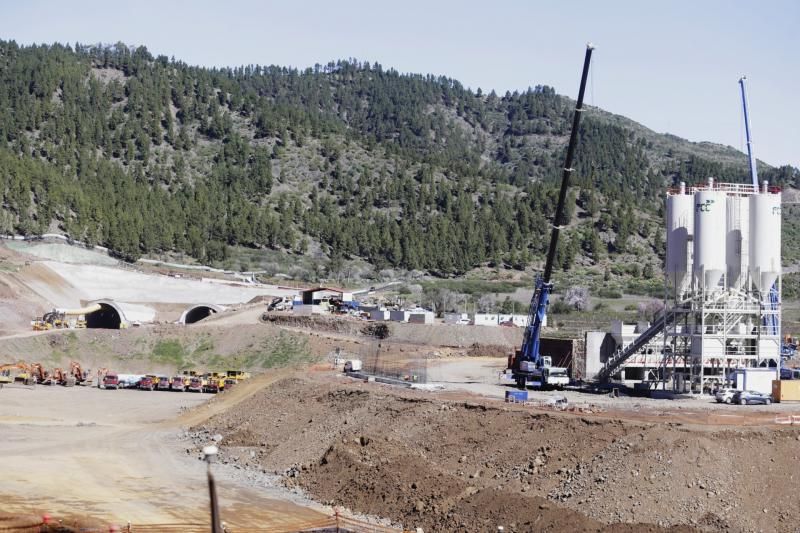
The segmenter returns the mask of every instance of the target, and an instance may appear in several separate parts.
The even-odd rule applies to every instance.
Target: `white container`
[[[729,376],[735,383],[736,390],[746,390],[760,392],[766,394],[772,394],[772,381],[780,378],[777,368],[740,368],[733,371]]]
[[[668,281],[679,293],[685,291],[688,287],[689,279],[688,275],[690,263],[689,252],[690,252],[689,241],[694,232],[694,197],[683,193],[685,185],[681,184],[681,193],[667,196],[666,204],[667,210],[666,272]]]
[[[495,314],[476,313],[473,319],[474,325],[487,326],[497,326],[499,317]]]
[[[389,320],[390,316],[390,311],[383,309],[374,309],[370,311],[370,319],[374,321],[385,321]]]
[[[693,280],[696,288],[702,290],[715,290],[723,275],[727,272],[726,255],[726,194],[716,191],[709,190],[697,192],[694,196],[694,231]]]
[[[409,317],[411,312],[403,310],[391,310],[390,313],[390,320],[397,322],[408,322]]]
[[[408,322],[416,324],[434,324],[434,313],[429,311],[425,311],[421,312],[413,312],[409,314]]]
[[[744,284],[748,270],[749,257],[750,211],[750,198],[743,196],[728,196],[726,203],[727,222],[726,247],[727,278],[726,279],[728,287],[738,289]]]
[[[765,297],[781,272],[781,193],[776,193],[764,192],[750,196],[750,273],[755,285],[761,293]]]

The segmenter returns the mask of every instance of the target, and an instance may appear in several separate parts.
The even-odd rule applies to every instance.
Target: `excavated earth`
[[[190,434],[199,447],[216,438],[221,444],[222,460],[243,469],[282,475],[285,485],[301,488],[316,500],[364,514],[387,518],[407,529],[421,527],[428,531],[495,531],[500,524],[508,531],[774,531],[795,529],[800,520],[800,510],[796,505],[800,476],[793,471],[800,451],[800,431],[792,428],[697,426],[675,423],[651,423],[581,414],[550,412],[483,399],[447,396],[309,373],[285,379],[261,390],[233,408],[192,429]]]

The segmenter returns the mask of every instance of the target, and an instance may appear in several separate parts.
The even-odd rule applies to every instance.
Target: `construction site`
[[[225,272],[198,272],[150,263],[124,264],[100,250],[58,242],[9,239],[0,250],[0,453],[7,463],[0,481],[0,531],[177,531],[352,532],[425,531],[747,532],[797,530],[800,516],[794,497],[800,486],[792,471],[800,453],[800,386],[782,333],[781,190],[758,180],[753,164],[752,184],[728,183],[711,176],[701,184],[680,183],[664,191],[666,252],[663,308],[651,321],[566,332],[547,320],[550,298],[565,287],[556,287],[553,272],[560,226],[553,223],[546,263],[527,293],[528,314],[442,316],[424,308],[387,308],[393,285],[352,289],[260,283]],[[554,221],[560,219],[567,194],[592,47],[588,45]]]

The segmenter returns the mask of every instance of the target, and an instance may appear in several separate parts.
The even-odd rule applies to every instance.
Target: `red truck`
[[[171,379],[170,389],[174,391],[184,392],[186,387],[186,383],[184,381],[183,377],[179,376],[176,376]]]
[[[170,389],[170,381],[169,377],[163,376],[158,378],[157,389],[157,390],[162,391],[169,391]]]
[[[200,376],[191,377],[189,384],[186,390],[190,392],[196,392],[203,393],[203,380]]]
[[[121,387],[117,373],[107,373],[103,379],[103,385],[105,389],[117,389]]]
[[[156,385],[154,376],[143,376],[139,382],[138,388],[141,390],[146,390],[153,391]]]

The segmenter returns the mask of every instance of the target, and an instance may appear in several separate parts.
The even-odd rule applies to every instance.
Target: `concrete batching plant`
[[[667,232],[666,287],[662,366],[657,373],[659,380],[670,381],[679,389],[684,381],[697,393],[727,381],[735,369],[753,367],[774,368],[777,376],[780,359],[781,194],[779,189],[769,187],[766,181],[760,188],[743,184],[716,183],[710,178],[707,184],[689,187],[683,185],[667,192]]]
[[[746,184],[718,183],[710,178],[707,183],[688,187],[684,183],[666,193],[666,246],[664,309],[651,324],[631,326],[629,332],[620,322],[610,334],[617,349],[603,356],[607,334],[596,332],[587,333],[587,361],[590,353],[598,353],[601,365],[595,377],[600,381],[614,379],[681,391],[707,392],[730,381],[744,369],[760,368],[778,378],[781,353],[781,192],[765,183],[758,187]]]

